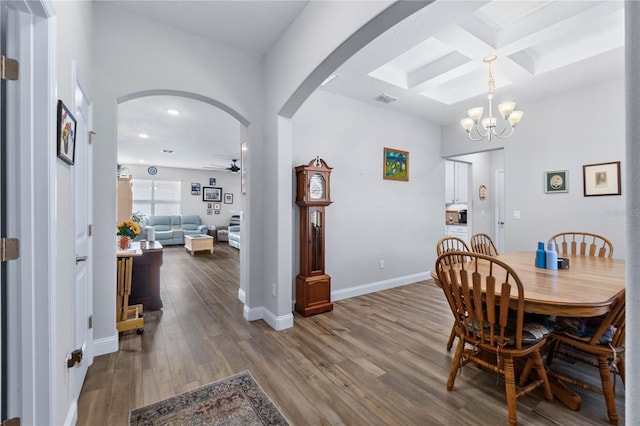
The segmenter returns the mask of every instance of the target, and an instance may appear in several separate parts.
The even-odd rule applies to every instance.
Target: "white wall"
[[[621,176],[624,176],[626,164],[625,157],[624,96],[624,79],[615,79],[600,84],[557,95],[532,104],[522,105],[526,115],[512,137],[502,142],[504,147],[505,183],[505,251],[535,250],[537,241],[545,241],[556,232],[575,230],[593,232],[606,236],[614,244],[614,258],[624,258],[626,254],[625,222],[626,218],[625,195],[628,190],[623,179],[621,196],[583,197],[583,165],[621,160]],[[474,148],[486,149],[489,144],[465,141],[466,135],[457,123],[443,128],[442,150],[451,154],[462,154]],[[548,194],[544,192],[544,171],[568,170],[569,193]],[[513,214],[514,209],[521,211],[521,220],[515,220]]]
[[[56,190],[56,218],[57,250],[55,254],[56,269],[55,300],[54,312],[55,318],[55,335],[52,341],[54,345],[53,362],[54,387],[53,424],[63,424],[72,407],[72,381],[64,361],[74,348],[73,343],[73,310],[75,274],[75,260],[73,224],[73,186],[73,167],[57,159],[55,172]],[[78,34],[91,34],[91,22],[92,2],[67,2],[61,1],[54,4],[57,15],[56,59],[57,63],[57,96],[69,107],[73,106],[72,79],[72,61],[76,61],[90,92],[92,91],[92,62],[90,37],[78,37]]]
[[[207,39],[112,9],[107,2],[96,2],[94,6],[91,33],[93,37],[95,80],[100,82],[95,91],[96,107],[94,111],[96,135],[94,149],[95,176],[94,193],[105,195],[95,198],[94,244],[96,260],[94,271],[94,334],[97,355],[117,350],[118,337],[115,327],[115,299],[113,295],[116,277],[115,264],[115,247],[112,243],[116,216],[117,101],[124,96],[146,90],[175,90],[198,94],[219,102],[234,110],[250,122],[247,132],[247,140],[250,145],[260,145],[262,136],[263,98],[262,59],[258,57]],[[244,196],[234,197],[234,205],[243,206]],[[244,247],[241,256],[246,255]]]
[[[240,190],[240,174],[221,171],[212,171],[167,167],[157,167],[158,173],[152,176],[147,173],[148,166],[133,164],[123,164],[128,168],[133,179],[157,180],[180,181],[182,194],[181,199],[181,215],[199,215],[204,224],[219,226],[228,226],[231,216],[235,214],[240,214],[241,195]],[[223,199],[220,203],[220,214],[207,215],[207,202],[202,201],[202,188],[209,185],[209,178],[216,178],[216,187],[222,187]],[[200,183],[201,187],[200,195],[191,195],[191,183]],[[233,195],[233,204],[224,204],[224,196],[227,192]]]
[[[417,281],[415,274],[421,274],[426,279],[435,259],[435,245],[442,236],[444,203],[444,163],[440,157],[440,127],[419,119],[322,91],[316,91],[301,107],[292,120],[294,165],[306,164],[317,155],[324,159],[333,170],[331,176],[331,196],[333,203],[326,208],[326,271],[332,278],[333,300],[376,289]],[[383,179],[383,147],[409,151],[409,182]],[[299,274],[299,245],[296,239],[294,246],[293,276]],[[299,209],[295,207],[296,230],[298,229]],[[295,188],[292,189],[291,204],[295,199]],[[384,260],[384,269],[379,268],[379,260]],[[358,290],[350,287],[364,286]]]

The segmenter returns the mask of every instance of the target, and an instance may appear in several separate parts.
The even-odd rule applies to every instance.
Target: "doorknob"
[[[88,260],[88,256],[76,256],[76,263],[77,263],[81,262],[86,261]]]
[[[504,225],[506,223],[502,221],[498,221],[499,226],[500,225]]]

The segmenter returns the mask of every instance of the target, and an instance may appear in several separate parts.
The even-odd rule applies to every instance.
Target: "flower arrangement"
[[[118,233],[117,231],[117,236],[123,236],[131,238],[135,238],[140,232],[140,227],[135,221],[131,220],[126,220],[117,224]]]

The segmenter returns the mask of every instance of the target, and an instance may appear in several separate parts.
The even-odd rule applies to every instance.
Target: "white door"
[[[496,170],[495,183],[496,190],[495,197],[495,227],[496,243],[498,250],[500,253],[504,252],[505,213],[504,200],[504,170]]]
[[[92,107],[81,78],[74,62],[73,67],[74,78],[75,106],[73,113],[77,122],[74,170],[74,212],[75,234],[75,254],[76,258],[75,269],[74,310],[73,320],[74,328],[74,349],[82,349],[83,359],[73,367],[73,397],[77,402],[88,367],[93,362],[92,331],[90,324],[92,313],[92,268],[93,264],[91,228],[92,224],[92,186],[93,182],[92,163],[92,147],[90,143],[90,134],[92,115]]]
[[[5,363],[7,359],[7,351],[6,344],[8,331],[6,327],[7,321],[6,317],[7,313],[5,292],[6,286],[6,267],[5,262],[1,262],[0,279],[0,387],[0,421],[6,420],[8,387],[7,382],[7,377],[5,369]],[[7,204],[5,200],[6,194],[4,182],[4,169],[6,171],[4,149],[0,149],[0,168],[3,172],[0,175],[0,186],[1,190],[0,199],[0,231],[2,237],[6,236],[6,225],[3,206]],[[6,143],[6,134],[5,130],[6,122],[6,92],[4,89],[5,82],[0,82],[0,146],[4,147]],[[6,26],[1,23],[6,22],[6,16],[7,12],[6,7],[0,6],[0,46],[4,46]],[[5,52],[3,48],[0,54],[4,55]]]

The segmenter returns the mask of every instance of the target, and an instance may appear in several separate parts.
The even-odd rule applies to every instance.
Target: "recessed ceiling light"
[[[167,112],[168,114],[173,115],[178,115],[181,113],[177,110],[173,109],[168,109]]]
[[[149,138],[149,135],[145,133],[141,133],[138,135],[140,138],[147,139]]]
[[[321,86],[323,86],[327,84],[337,77],[338,75],[336,74],[332,74],[324,80],[321,84]]]
[[[164,153],[173,154],[174,152],[174,150],[166,149],[162,149],[161,152]]]

